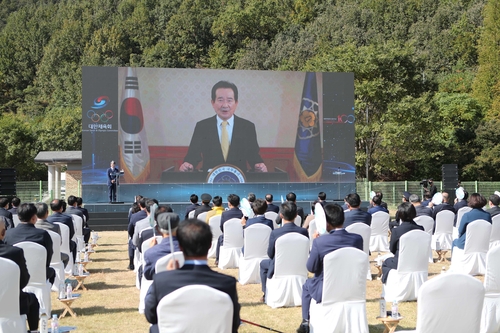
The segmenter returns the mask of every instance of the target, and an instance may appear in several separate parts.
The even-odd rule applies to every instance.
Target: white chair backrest
[[[36,243],[27,241],[28,242],[20,242],[13,245],[23,249],[27,267],[30,275],[29,285],[36,284],[46,284],[46,255],[47,257],[46,249],[42,246]]]
[[[492,228],[490,238],[490,244],[496,242],[500,242],[500,214],[492,217]]]
[[[412,230],[400,237],[399,244],[398,272],[402,273],[407,272],[417,272],[428,271],[428,264],[431,240],[431,236],[424,231],[418,230]]]
[[[13,318],[20,317],[19,306],[13,306],[13,304],[19,304],[19,294],[20,288],[19,284],[20,278],[20,269],[14,261],[0,257],[0,297],[0,320]],[[1,323],[0,325],[0,331],[1,329]],[[26,332],[25,328],[24,332]]]
[[[241,219],[234,218],[229,220],[224,223],[224,236],[223,244],[224,242],[224,247],[229,248],[235,248],[239,247],[239,248],[243,247],[243,228],[241,224]]]
[[[443,234],[452,234],[453,230],[454,215],[453,212],[445,210],[446,211],[440,211],[436,216],[436,225],[434,234],[436,235]]]
[[[419,225],[423,227],[425,232],[426,232],[430,235],[432,235],[434,226],[434,220],[432,217],[423,215],[424,216],[419,216],[414,219],[414,222]]]
[[[387,235],[388,233],[390,217],[390,214],[380,211],[373,214],[372,215],[371,227],[372,231],[371,234],[374,235]]]
[[[153,237],[150,238],[146,240],[144,240],[141,246],[142,255],[144,256],[144,254],[147,250],[151,248],[151,241]],[[162,242],[163,238],[162,236],[156,236],[156,239],[158,244]]]
[[[214,239],[218,239],[221,234],[222,236],[222,232],[220,229],[220,225],[221,215],[215,215],[217,216],[212,216],[209,220],[209,224],[212,232],[213,238]]]
[[[352,224],[347,227],[346,226],[346,231],[360,235],[363,239],[363,251],[367,254],[369,254],[369,249],[371,233],[372,231],[371,227],[366,224],[361,222],[357,222]]]
[[[363,251],[352,247],[348,247],[339,249],[328,254],[323,258],[324,274],[322,297],[323,304],[328,304],[346,301],[362,301],[366,300],[366,271],[369,259],[367,254]]]
[[[206,217],[208,213],[209,212],[202,212],[204,213],[200,213],[197,217],[197,219],[202,221],[204,222],[206,221]]]
[[[297,215],[294,221],[295,225],[299,226],[300,228],[301,226],[302,221],[301,216]]]
[[[82,236],[83,234],[83,229],[82,224],[83,226],[83,220],[80,216],[72,214],[71,216],[72,216],[75,232],[75,236]]]
[[[193,210],[188,213],[188,218],[194,218],[195,210]]]
[[[457,213],[456,223],[455,227],[458,228],[459,228],[461,221],[462,218],[464,214],[472,210],[472,208],[467,206],[459,209]]]
[[[483,253],[487,253],[489,248],[489,243],[491,232],[492,226],[490,222],[483,220],[475,220],[467,225],[466,236],[464,251],[465,254],[470,253],[479,252]]]
[[[174,257],[177,262],[178,260],[179,266],[179,268],[183,266],[185,261],[184,255],[181,251],[177,251],[173,254],[171,253],[159,258],[155,264],[155,273],[166,271],[166,268],[169,261]]]
[[[486,271],[484,281],[484,283],[486,294],[500,294],[500,245],[497,245],[488,251],[486,259]]]
[[[69,237],[70,235],[70,231],[68,226],[64,224],[59,222],[55,222],[55,224],[59,225],[61,233],[61,244],[60,251],[67,254],[70,254],[70,241]]]
[[[214,333],[232,333],[233,305],[231,299],[226,293],[204,285],[189,285],[176,290],[163,297],[160,301],[157,308],[158,322],[159,333],[166,333],[199,332]],[[196,312],[196,320],[194,320],[193,313]]]
[[[264,214],[266,218],[271,220],[273,221],[273,225],[274,229],[278,228],[279,226],[276,222],[276,220],[278,216],[278,214],[272,211],[269,211]]]
[[[299,275],[307,277],[307,273],[306,264],[309,252],[309,239],[305,236],[295,232],[288,233],[278,238],[275,244],[275,272],[274,276],[277,277],[289,275]]]
[[[61,262],[61,254],[60,256],[61,250],[61,239],[60,235],[55,232],[48,230],[46,230],[49,234],[51,237],[53,245],[53,254],[51,259],[51,263],[56,263]]]
[[[316,223],[315,219],[312,219],[309,223],[308,231],[309,237],[311,241],[311,245],[312,243],[314,233],[318,230],[317,229]]]
[[[272,231],[270,227],[261,223],[256,223],[244,229],[244,253],[243,255],[245,259],[262,258],[268,258],[267,254],[267,250],[269,245],[269,238]]]
[[[20,220],[18,216],[18,214],[14,214],[12,215],[13,217],[13,222],[15,227],[17,227],[17,226],[20,222]]]
[[[416,332],[429,333],[458,332],[479,332],[482,308],[485,291],[483,286],[480,281],[466,274],[452,273],[447,273],[438,276],[425,282],[420,289],[417,304],[417,319]]]

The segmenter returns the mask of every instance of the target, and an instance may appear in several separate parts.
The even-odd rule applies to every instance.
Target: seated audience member
[[[323,206],[327,203],[326,200],[327,195],[326,194],[325,192],[319,192],[318,194],[318,198],[317,198],[320,204]]]
[[[369,226],[371,225],[372,215],[360,209],[361,201],[360,196],[356,193],[350,193],[346,198],[346,203],[348,207],[348,211],[344,215],[344,220],[343,222],[344,228],[354,223],[361,222],[366,224]]]
[[[213,271],[207,266],[207,259],[208,251],[212,243],[212,235],[210,227],[207,223],[194,219],[190,219],[181,222],[178,227],[177,232],[178,241],[185,258],[185,263],[181,268],[158,273],[154,276],[152,284],[145,298],[145,315],[149,323],[151,323],[150,332],[158,332],[158,324],[157,308],[158,304],[163,297],[182,287],[190,285],[205,285],[214,288],[227,294],[231,299],[233,303],[233,311],[232,332],[236,333],[240,324],[240,307],[237,294],[235,278]],[[194,319],[196,316],[196,308],[193,308]],[[174,263],[169,263],[171,269]]]
[[[135,247],[139,246],[138,245],[138,240],[140,232],[145,229],[149,227],[150,227],[150,216],[152,207],[156,204],[157,205],[159,204],[157,200],[155,199],[148,199],[146,202],[146,217],[143,219],[136,222],[134,230],[134,233],[132,237],[132,242]]]
[[[74,263],[76,260],[77,244],[72,239],[75,233],[74,226],[73,222],[71,217],[62,213],[63,211],[63,200],[58,199],[54,199],[50,204],[51,209],[54,213],[52,215],[48,216],[46,220],[51,223],[55,223],[57,222],[61,223],[65,225],[69,228],[69,239],[70,251],[73,257]]]
[[[425,207],[429,206],[430,203],[432,199],[432,197],[429,191],[427,190],[425,190],[424,193],[424,199],[421,203],[421,205]]]
[[[456,213],[458,213],[458,211],[460,208],[467,207],[468,205],[468,196],[469,196],[468,192],[464,190],[464,198],[460,200],[458,199],[456,199],[456,202],[453,207],[454,207]]]
[[[303,224],[305,219],[305,215],[302,207],[298,206],[296,203],[296,197],[295,193],[291,192],[287,194],[286,197],[287,202],[291,202],[295,204],[296,204],[297,210],[297,215],[301,217],[301,227]],[[276,223],[279,225],[281,225],[281,217],[279,214],[278,217],[276,219]]]
[[[12,208],[11,208],[8,210],[11,214],[16,215],[17,215],[18,208],[21,203],[21,200],[17,197],[13,197],[11,201]]]
[[[277,213],[279,213],[279,206],[273,204],[273,195],[271,194],[266,194],[265,199],[266,199],[267,207],[267,211],[271,211]]]
[[[5,217],[6,227],[7,229],[15,227],[13,221],[13,217],[11,212],[7,210],[9,207],[10,201],[9,199],[5,197],[1,197],[0,200],[0,216],[4,216]]]
[[[144,197],[141,195],[136,195],[135,198],[135,200],[131,207],[129,208],[128,217],[128,221],[130,224],[130,219],[132,214],[136,213],[140,210],[139,201]]]
[[[186,208],[186,212],[185,217],[187,219],[190,212],[193,211],[200,206],[198,203],[198,197],[196,194],[192,194],[190,197],[190,200],[191,204]]]
[[[178,215],[175,213],[161,213],[156,217],[157,227],[163,238],[163,242],[156,244],[144,253],[144,259],[145,265],[143,270],[144,276],[147,280],[152,280],[155,273],[155,266],[158,259],[171,253],[169,238],[169,223],[172,233],[174,251],[180,251],[176,234],[178,225],[180,220]]]
[[[87,244],[90,238],[91,229],[84,227],[86,226],[85,219],[85,215],[84,215],[82,210],[79,209],[77,205],[77,201],[78,201],[76,196],[70,195],[68,198],[68,206],[66,210],[65,214],[70,215],[75,215],[79,216],[82,220],[81,225],[82,235],[84,238],[84,242]]]
[[[272,231],[274,228],[273,221],[269,219],[267,219],[264,215],[267,209],[267,204],[265,200],[261,199],[257,199],[253,202],[252,207],[252,209],[255,215],[253,218],[249,218],[247,221],[245,216],[242,219],[242,225],[246,228],[254,224],[259,223],[269,226]]]
[[[388,275],[391,269],[397,269],[398,265],[399,249],[399,241],[402,235],[412,230],[420,230],[424,231],[424,228],[413,221],[416,216],[416,209],[410,202],[404,202],[399,205],[397,212],[402,222],[398,227],[393,229],[392,232],[390,242],[390,250],[395,256],[385,260],[382,266],[382,281],[385,285]]]
[[[212,200],[213,205],[212,210],[207,213],[206,220],[204,220],[208,223],[211,217],[215,216],[220,215],[224,212],[224,207],[221,205],[223,204],[222,197],[218,196],[214,196]]]
[[[77,200],[77,206],[76,208],[82,212],[85,217],[85,223],[84,221],[85,227],[89,228],[88,227],[88,222],[90,219],[90,217],[87,209],[83,207],[83,198],[81,197],[77,197],[76,202]]]
[[[307,216],[304,223],[302,227],[306,229],[308,229],[311,222],[311,221],[315,219],[315,207],[318,202],[319,204],[319,200],[316,200],[312,203],[311,208],[311,214],[307,215]]]
[[[197,218],[199,214],[203,213],[204,212],[208,212],[212,210],[212,208],[210,205],[210,201],[212,200],[212,196],[211,195],[207,193],[203,193],[201,196],[202,204],[195,209],[194,217]]]
[[[314,277],[307,279],[303,286],[302,297],[302,322],[296,332],[303,333],[309,332],[309,312],[311,299],[314,299],[317,303],[321,303],[322,299],[323,281],[323,260],[326,255],[341,248],[350,247],[354,247],[363,251],[363,239],[360,235],[348,232],[343,228],[344,218],[344,213],[341,207],[336,204],[332,203],[324,206],[325,213],[327,224],[327,230],[328,234],[322,236],[315,234],[310,254],[306,265],[309,272],[314,273]]]
[[[149,228],[149,227],[142,230],[139,234],[139,236],[137,242],[137,248],[142,254],[142,242],[150,240],[154,243],[151,244],[156,244],[156,239],[152,237],[154,237],[161,234],[156,225],[155,227]],[[156,212],[155,211],[155,216],[157,216],[161,213],[171,213],[173,212],[172,208],[168,205],[159,205],[159,206]],[[155,221],[157,221],[156,219],[155,217]]]
[[[470,197],[467,205],[473,209],[465,214],[463,214],[458,231],[459,238],[453,240],[452,247],[457,247],[460,249],[464,249],[467,229],[468,224],[475,221],[480,219],[485,220],[491,223],[492,222],[490,213],[487,212],[482,209],[486,204],[486,199],[481,194],[477,193],[473,193]]]
[[[385,208],[381,206],[382,201],[380,197],[376,195],[372,198],[372,202],[373,206],[367,210],[370,215],[372,215],[377,212],[381,211],[387,213],[389,213],[389,211]]]
[[[295,203],[290,201],[281,204],[280,209],[280,217],[282,220],[282,227],[272,231],[269,238],[269,244],[267,252],[270,259],[265,259],[260,262],[260,273],[263,295],[260,302],[265,302],[265,295],[267,278],[272,278],[274,274],[275,243],[278,238],[288,233],[295,232],[299,233],[309,238],[307,230],[301,227],[296,226],[294,222],[297,215],[297,207]]]
[[[494,194],[489,197],[489,201],[488,203],[490,208],[486,211],[489,213],[490,213],[491,217],[493,217],[499,214],[500,214],[500,206],[499,208],[500,202],[500,196]]]
[[[409,200],[415,208],[416,212],[416,216],[426,216],[433,217],[433,213],[431,208],[424,206],[421,205],[420,197],[416,194],[412,194],[409,198]]]
[[[449,197],[448,193],[446,192],[442,192],[442,194],[443,200],[441,204],[435,205],[433,205],[432,201],[429,205],[433,210],[433,216],[434,220],[436,220],[436,216],[439,212],[444,210],[448,210],[454,213],[455,214],[456,212],[453,206],[448,203]]]
[[[253,201],[254,203],[256,199],[256,195],[254,193],[250,192],[249,194],[248,192],[247,199],[252,206]]]
[[[6,217],[0,216],[0,257],[11,260],[18,265],[20,272],[20,282],[19,280],[20,295],[19,302],[20,314],[27,316],[28,325],[31,332],[37,331],[39,319],[39,303],[35,295],[36,294],[24,292],[23,289],[28,284],[30,277],[27,267],[23,249],[14,246],[8,245],[3,242],[6,233],[5,218]],[[6,286],[0,286],[0,288],[4,288]],[[15,307],[15,304],[10,305]]]
[[[383,201],[383,193],[381,191],[377,191],[375,192],[376,196],[380,197],[381,202],[380,206],[386,209],[387,211],[388,209],[387,203]]]
[[[243,215],[242,211],[239,209],[240,201],[240,197],[235,194],[231,194],[227,197],[228,203],[228,210],[223,212],[221,215],[220,228],[223,234],[219,236],[217,245],[216,250],[216,256],[215,265],[218,265],[219,256],[220,252],[220,248],[223,244],[223,240],[224,226],[225,222],[233,218],[242,219]]]
[[[55,270],[50,265],[53,253],[53,243],[49,234],[44,230],[35,228],[35,225],[37,218],[36,214],[37,210],[34,204],[30,203],[24,203],[19,206],[18,211],[18,215],[20,222],[18,226],[7,231],[4,241],[6,244],[13,245],[20,242],[27,241],[33,242],[43,246],[46,250],[46,277],[50,282],[52,284],[55,278]]]
[[[35,205],[37,209],[37,214],[36,212],[37,220],[34,227],[40,229],[53,231],[61,236],[60,225],[53,223],[47,221],[48,215],[48,205],[42,202],[40,202]],[[69,255],[65,253],[61,252],[61,260],[65,267],[69,261]],[[63,240],[61,239],[61,245]]]
[[[400,226],[399,225],[401,221],[399,217],[398,212],[396,212],[395,216],[395,220],[390,222],[389,226],[391,231],[394,227]],[[409,199],[411,195],[412,194],[404,190],[402,198],[402,202],[409,202]]]
[[[146,218],[147,217],[146,204],[148,199],[143,197],[139,201],[140,211],[131,215],[129,220],[128,229],[129,240],[128,241],[128,250],[129,264],[127,268],[130,270],[135,270],[134,262],[134,258],[135,254],[134,253],[136,248],[133,242],[133,236],[135,232],[135,227],[137,222]]]

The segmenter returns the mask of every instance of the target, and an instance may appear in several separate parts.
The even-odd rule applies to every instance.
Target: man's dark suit
[[[192,204],[186,208],[185,220],[186,219],[188,219],[189,215],[190,212],[196,209],[199,205],[199,204],[195,203],[197,204]]]
[[[236,288],[236,281],[233,277],[212,271],[207,265],[199,265],[185,264],[184,266],[176,270],[162,272],[155,275],[153,279],[153,283],[148,292],[145,299],[145,315],[148,321],[154,325],[150,328],[150,332],[158,332],[157,324],[158,320],[156,309],[161,299],[165,296],[176,290],[185,286],[198,284],[208,286],[223,292],[229,295],[233,303],[233,314],[232,333],[237,332],[240,324],[240,306],[238,302],[238,298]],[[193,308],[194,319],[195,318],[196,309]]]
[[[0,216],[4,216],[6,219],[6,227],[7,229],[15,227],[13,221],[13,217],[11,212],[2,207],[0,207]]]
[[[425,206],[419,205],[414,207],[416,208],[415,209],[417,214],[416,216],[426,216],[433,217],[433,213],[431,208]]]
[[[142,209],[140,211],[135,213],[131,215],[130,220],[128,226],[128,233],[130,237],[129,239],[128,250],[129,257],[130,259],[134,257],[134,252],[135,248],[136,248],[132,242],[133,236],[135,232],[135,226],[137,222],[147,217],[147,213],[146,210]]]
[[[223,212],[221,215],[220,228],[222,232],[223,233],[224,233],[224,223],[233,218],[241,219],[243,217],[243,213],[239,208],[235,207]],[[219,236],[217,245],[216,250],[216,260],[217,262],[219,258],[220,248],[223,244],[223,238],[224,234]]]
[[[83,212],[76,206],[68,206],[66,210],[65,214],[71,217],[71,215],[76,215],[82,218],[82,223],[81,228],[85,243],[88,243],[90,236],[91,231],[89,228],[85,228],[86,223],[85,222],[85,216]]]
[[[28,223],[21,223],[15,228],[7,230],[4,240],[5,244],[14,245],[19,242],[28,241],[36,243],[42,246],[46,249],[47,253],[46,260],[46,278],[51,280],[52,283],[55,275],[54,269],[50,267],[50,263],[52,258],[53,252],[53,243],[51,238],[48,232],[42,229],[37,229],[34,224]]]
[[[269,203],[266,212],[267,212],[271,211],[279,214],[279,206],[275,205],[271,203]]]
[[[396,228],[392,229],[390,244],[390,250],[394,255],[394,257],[385,260],[382,266],[383,275],[382,276],[382,282],[386,284],[388,274],[391,269],[397,269],[398,264],[399,250],[399,240],[401,236],[410,231],[415,230],[420,230],[424,231],[424,228],[422,226],[418,225],[413,221],[409,222],[403,222]]]
[[[297,215],[301,217],[301,226],[303,225],[305,218],[304,211],[302,207],[298,206],[297,207]],[[281,225],[282,221],[281,217],[278,215],[275,222],[277,223],[275,224]]]
[[[260,273],[262,288],[263,293],[265,293],[266,285],[267,278],[272,278],[274,274],[274,270],[275,244],[277,239],[282,236],[288,233],[295,232],[299,233],[309,238],[308,231],[305,229],[297,226],[293,223],[285,223],[281,228],[275,229],[271,232],[269,239],[269,244],[268,248],[267,253],[270,259],[265,259],[261,261],[260,266]]]
[[[467,200],[459,200],[458,202],[454,204],[455,213],[456,211],[457,213],[459,209],[463,207],[466,207],[468,204]]]
[[[212,210],[212,207],[208,204],[203,204],[199,206],[195,209],[194,217],[197,218],[199,214],[204,213],[202,212],[207,212]]]
[[[303,286],[302,299],[302,314],[304,319],[309,319],[309,310],[311,298],[315,300],[319,303],[322,301],[323,279],[323,260],[326,255],[341,248],[350,247],[354,247],[362,251],[363,249],[363,238],[357,234],[348,232],[344,229],[330,231],[329,234],[314,239],[309,257],[306,266],[309,272],[314,273],[314,277],[307,279]]]
[[[12,207],[12,208],[8,210],[12,215],[17,215],[18,213],[18,207]]]
[[[371,225],[372,215],[358,208],[357,209],[353,209],[348,211],[344,213],[344,225],[343,223],[344,228],[352,224],[357,222],[361,222],[366,224],[369,226]]]
[[[493,206],[493,207],[485,211],[489,213],[490,213],[491,217],[493,217],[499,214],[500,214],[500,207],[496,206]]]
[[[374,206],[370,208],[369,208],[367,212],[371,215],[377,212],[381,211],[387,213],[389,213],[389,211],[385,208],[379,205],[380,206]]]
[[[260,223],[268,226],[273,230],[274,228],[273,221],[269,219],[268,219],[263,215],[261,215],[247,220],[245,227],[246,228],[254,224]]]
[[[56,212],[55,211],[52,215],[48,216],[47,221],[51,223],[55,223],[58,222],[68,226],[69,230],[69,239],[70,251],[72,254],[74,262],[75,262],[76,258],[76,251],[77,247],[76,243],[72,239],[75,233],[74,225],[71,216],[66,215],[62,213]]]
[[[85,226],[89,227],[88,226],[88,222],[90,218],[89,215],[88,210],[86,208],[79,206],[78,206],[75,208],[82,212],[85,217]]]
[[[20,298],[19,302],[20,310],[20,314],[27,314],[29,325],[32,330],[36,329],[39,316],[39,304],[35,294],[23,292],[22,289],[28,284],[30,277],[27,267],[23,249],[13,246],[5,244],[1,239],[0,241],[0,257],[11,260],[17,264],[20,271],[20,281],[19,285],[20,289]]]
[[[116,182],[120,173],[120,171],[117,167],[111,168],[111,167],[107,169],[107,180],[108,192],[109,202],[116,201],[116,190],[117,182]],[[114,182],[111,181],[114,180]]]
[[[148,280],[152,280],[155,274],[155,267],[156,263],[160,258],[165,256],[171,253],[170,247],[170,243],[168,238],[164,238],[162,242],[154,246],[149,249],[144,254],[144,267],[143,271],[144,277]],[[173,235],[173,242],[174,252],[180,251],[177,238]]]
[[[433,216],[434,220],[436,220],[436,216],[440,211],[447,210],[454,212],[452,213],[456,213],[456,212],[453,206],[447,203],[443,203],[433,207]]]
[[[256,163],[262,163],[263,161],[259,154],[260,149],[258,145],[255,127],[253,123],[234,115],[234,127],[232,133],[231,141],[226,162],[224,160],[219,138],[217,126],[217,115],[198,122],[195,128],[187,154],[184,161],[192,164],[195,169],[200,161],[202,161],[202,170],[206,171],[221,164],[230,164],[236,166],[244,172],[248,171],[247,160],[252,170]]]
[[[455,239],[452,244],[452,248],[456,246],[461,249],[464,249],[466,237],[467,227],[471,222],[482,219],[492,223],[491,216],[489,213],[481,209],[473,208],[472,210],[464,214],[462,217],[458,231],[459,238]]]

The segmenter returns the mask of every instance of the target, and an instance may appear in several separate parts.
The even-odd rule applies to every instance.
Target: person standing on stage
[[[123,171],[123,170],[120,171],[119,169],[115,167],[115,162],[111,160],[110,166],[111,167],[107,169],[107,175],[108,179],[107,184],[108,188],[109,202],[116,202],[116,187],[119,179],[119,175],[124,172]]]

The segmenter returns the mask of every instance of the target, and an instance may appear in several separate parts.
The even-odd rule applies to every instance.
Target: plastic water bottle
[[[88,262],[89,260],[89,256],[88,252],[85,252],[84,257],[84,262]]]
[[[81,253],[79,252],[77,252],[75,262],[78,263],[81,261]]]
[[[63,281],[61,281],[59,285],[59,299],[64,299],[66,298],[65,289],[65,285]]]
[[[437,239],[436,244],[436,251],[437,251],[441,250],[440,245],[440,243]]]
[[[69,299],[73,298],[72,292],[72,288],[71,283],[68,283],[66,289],[66,297]]]
[[[441,274],[445,274],[446,272],[446,268],[444,265],[441,270]]]
[[[379,301],[379,308],[380,314],[378,315],[382,318],[388,317],[387,316],[386,303],[385,299],[381,296],[380,300]]]
[[[55,313],[52,317],[51,326],[51,333],[59,333],[59,327],[58,318],[56,314]]]
[[[377,266],[381,266],[382,262],[381,255],[379,251],[377,258],[376,257],[376,262]]]
[[[78,275],[82,276],[83,275],[84,275],[83,265],[81,262],[78,266]]]
[[[41,312],[39,324],[39,332],[42,333],[48,333],[49,324],[48,321],[48,316],[46,313],[45,309],[41,309]]]
[[[399,317],[398,310],[398,301],[396,300],[395,299],[392,303],[392,313],[391,317],[395,319],[397,319]]]

